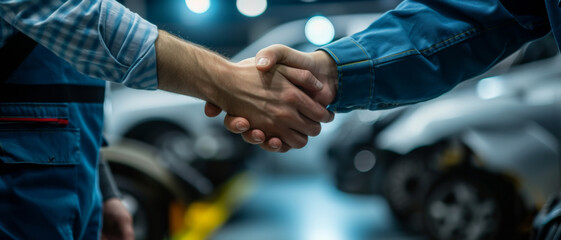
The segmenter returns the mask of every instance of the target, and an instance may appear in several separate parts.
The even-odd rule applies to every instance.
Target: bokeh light
[[[477,85],[477,92],[478,96],[482,99],[490,99],[495,98],[501,95],[505,92],[505,87],[501,77],[500,76],[497,76],[493,77],[485,78],[479,81]]]
[[[335,34],[335,30],[333,25],[330,20],[323,16],[314,16],[308,20],[305,26],[305,36],[312,44],[317,45],[323,45],[329,43],[334,40]]]
[[[205,13],[210,7],[210,0],[185,0],[185,2],[188,8],[193,12],[199,14]]]
[[[246,16],[251,17],[255,17],[261,15],[267,8],[267,0],[237,0],[236,3],[237,8],[239,12]]]

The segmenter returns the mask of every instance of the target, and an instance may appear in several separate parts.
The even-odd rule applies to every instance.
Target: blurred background
[[[223,115],[210,119],[203,115],[204,103],[196,99],[163,92],[134,90],[112,85],[106,99],[105,134],[111,146],[102,150],[113,171],[125,204],[134,216],[136,239],[235,240],[354,240],[377,239],[528,239],[534,217],[550,194],[559,190],[559,167],[561,143],[561,59],[551,35],[525,46],[483,75],[467,81],[441,97],[424,103],[383,111],[356,111],[346,114],[337,114],[334,121],[324,125],[320,136],[312,137],[305,148],[282,154],[267,152],[243,142],[240,137],[227,132],[222,125]],[[237,61],[254,56],[260,49],[273,44],[284,44],[302,51],[314,51],[317,47],[364,29],[384,12],[398,5],[398,0],[122,0],[122,4],[161,28]]]

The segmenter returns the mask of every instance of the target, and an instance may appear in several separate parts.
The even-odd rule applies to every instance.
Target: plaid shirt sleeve
[[[154,43],[158,36],[157,27],[142,18],[114,0],[59,0],[41,1],[27,0],[0,0],[0,47],[16,31],[20,31],[28,36],[74,66],[78,71],[92,77],[124,84],[129,87],[144,89],[157,89],[156,53]]]

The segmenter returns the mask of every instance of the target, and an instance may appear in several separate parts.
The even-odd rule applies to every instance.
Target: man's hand
[[[163,90],[196,97],[211,102],[232,116],[243,117],[251,122],[251,126],[261,130],[266,138],[276,137],[282,141],[286,148],[301,148],[307,144],[307,136],[317,136],[322,128],[319,122],[328,122],[332,120],[333,116],[325,107],[310,98],[307,94],[290,82],[286,76],[291,76],[300,74],[298,80],[305,82],[317,82],[314,76],[308,72],[280,65],[271,66],[267,72],[260,72],[256,68],[254,59],[248,59],[238,63],[232,63],[218,55],[198,46],[180,40],[161,30],[160,34],[155,44],[156,48],[159,88]]]
[[[274,45],[260,51],[256,56],[256,67],[263,72],[268,72],[277,64],[281,64],[292,67],[308,70],[318,79],[319,83],[312,78],[305,80],[294,71],[295,75],[286,76],[292,83],[298,86],[316,101],[325,106],[331,103],[334,99],[337,91],[338,77],[337,67],[333,59],[325,51],[318,51],[310,53],[304,53],[282,45]],[[281,150],[277,147],[283,143],[280,139],[274,137],[266,139],[265,135],[261,130],[250,124],[248,120],[244,118],[227,115],[223,121],[227,129],[235,133],[241,133],[245,141],[254,144],[259,144],[264,149],[270,151],[279,151],[283,152],[291,149],[284,145]],[[212,117],[217,116],[222,110],[215,105],[208,103],[205,107],[205,112],[207,116]],[[250,130],[251,126],[255,128]]]
[[[133,222],[131,216],[125,207],[122,203],[120,199],[116,198],[111,198],[106,200],[103,204],[103,221],[102,236],[102,240],[134,240]]]
[[[223,109],[231,116],[258,116],[249,120],[254,128],[263,129],[263,136],[280,138],[286,144],[285,148],[301,148],[307,144],[307,136],[315,136],[319,134],[321,129],[319,122],[328,122],[332,120],[332,115],[320,104],[314,101],[304,92],[289,81],[301,81],[302,84],[318,82],[308,71],[304,71],[280,65],[273,66],[270,71],[261,73],[255,68],[254,59],[247,59],[235,65],[231,81],[226,84],[230,95],[224,94],[225,99],[221,100],[231,110]],[[260,79],[260,81],[246,81],[235,84],[231,82],[237,79]],[[288,79],[287,76],[294,76],[299,75],[299,80]],[[322,88],[317,85],[311,88]]]
[[[307,53],[301,52],[283,45],[279,45],[277,44],[263,49],[257,53],[256,58],[255,56],[257,69],[263,72],[270,71],[276,64],[280,64],[300,69],[304,69],[309,71],[326,87],[318,90],[320,91],[311,91],[315,89],[303,86],[301,81],[293,81],[293,83],[306,89],[308,94],[316,101],[325,106],[334,101],[337,90],[338,78],[337,65],[330,55],[323,51],[318,51]]]

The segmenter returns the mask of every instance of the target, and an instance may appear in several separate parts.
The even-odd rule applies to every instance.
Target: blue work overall
[[[97,177],[97,170],[103,120],[103,102],[105,82],[87,77],[77,72],[67,63],[40,45],[37,45],[19,66],[0,86],[0,239],[99,239],[101,223],[101,202]]]

